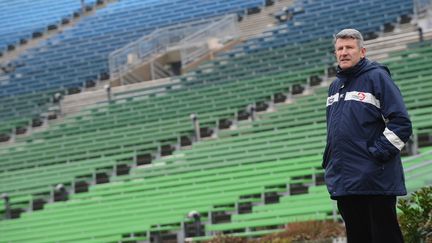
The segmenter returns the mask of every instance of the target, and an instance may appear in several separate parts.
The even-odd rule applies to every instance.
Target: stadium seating
[[[0,221],[0,242],[115,242],[146,241],[158,237],[183,233],[197,241],[221,232],[244,236],[255,236],[277,231],[289,222],[309,220],[339,219],[323,184],[321,159],[326,137],[325,110],[327,87],[308,87],[308,93],[292,95],[295,85],[310,86],[310,76],[322,76],[331,61],[331,40],[323,34],[321,39],[296,43],[288,41],[281,47],[277,38],[282,38],[282,33],[271,33],[275,37],[262,46],[259,39],[253,40],[183,76],[176,77],[182,84],[170,90],[159,91],[157,86],[150,95],[141,89],[115,95],[111,101],[84,108],[81,112],[30,136],[16,138],[16,142],[0,148],[0,191],[10,194],[13,209],[32,209],[32,201],[43,200],[47,202],[42,209],[22,213],[20,218]],[[166,5],[168,1],[154,1],[147,10],[158,15],[148,16],[142,12],[141,1],[120,1],[100,11],[96,15],[81,23],[79,27],[48,41],[22,58],[30,64],[18,69],[36,84],[28,88],[24,77],[20,88],[8,85],[6,90],[23,94],[2,98],[2,112],[13,118],[0,128],[6,130],[30,122],[12,114],[24,109],[23,113],[32,112],[37,107],[15,106],[14,102],[25,96],[35,100],[52,99],[52,93],[96,74],[104,68],[103,54],[127,41],[134,36],[149,30],[148,26],[135,26],[141,17],[151,24],[169,25],[174,21],[184,21],[252,7],[262,3],[246,1],[231,4],[221,1],[214,5],[199,4],[189,13],[190,1],[178,1],[178,5]],[[401,90],[413,121],[416,134],[430,134],[432,127],[430,119],[430,60],[432,53],[431,43],[425,43],[405,51],[395,53],[385,62],[391,69],[395,80]],[[431,147],[421,149],[418,156],[404,159],[404,166],[407,170],[407,184],[410,191],[432,182],[428,176],[432,167],[426,163],[431,157]],[[298,1],[305,10],[304,22],[310,21],[327,6],[333,6],[333,1],[317,1]],[[185,216],[192,210],[200,211],[206,237],[197,237],[188,234],[187,227],[192,221]],[[195,142],[190,113],[195,113],[202,128],[211,129],[214,137]],[[70,190],[69,201],[53,202],[54,187],[62,182]],[[258,106],[266,103],[272,112],[259,113],[253,118],[249,113],[246,120],[236,119],[250,106]],[[398,7],[388,7],[388,20],[405,12],[406,3]],[[274,104],[276,94],[287,95],[286,103]],[[89,184],[88,191],[73,193],[81,182]],[[218,129],[224,119],[232,122],[230,129]],[[124,23],[110,22],[113,16],[125,17]],[[70,55],[76,56],[69,63],[76,68],[63,68]],[[382,19],[371,23],[374,29],[384,24]],[[180,150],[183,138],[193,141]],[[172,19],[162,19],[179,11],[185,11]],[[38,82],[39,78],[54,79],[52,83]],[[127,173],[119,173],[121,165],[129,168]],[[136,29],[144,31],[127,33],[124,28]],[[310,38],[298,32],[295,36]],[[102,47],[104,40],[111,45]],[[384,1],[389,6],[397,6],[390,2]],[[120,34],[124,39],[113,39]],[[101,37],[100,32],[111,33]],[[50,66],[47,72],[42,66]],[[163,154],[167,146],[170,152]],[[37,86],[44,95],[39,95]],[[304,201],[311,202],[305,207]]]
[[[2,164],[1,170],[4,172],[2,189],[12,193],[16,187],[26,193],[25,186],[36,187],[37,184],[19,184],[18,176],[25,178],[36,167],[50,168],[56,165],[74,163],[71,166],[80,168],[76,170],[63,168],[76,176],[94,173],[94,169],[113,165],[111,159],[101,160],[100,164],[90,163],[83,167],[77,165],[89,159],[99,157],[109,157],[133,158],[136,152],[145,153],[155,153],[163,143],[174,144],[184,135],[190,136],[194,131],[188,114],[197,113],[201,124],[214,127],[221,118],[233,119],[238,110],[255,101],[271,97],[274,92],[288,86],[290,79],[268,83],[263,83],[263,79],[235,82],[219,82],[212,85],[199,85],[164,96],[143,100],[139,99],[92,109],[77,116],[69,118],[63,123],[53,127],[45,132],[37,133],[20,143],[3,149]],[[36,173],[35,177],[47,179],[41,181],[42,190],[49,191],[49,186],[58,183],[71,183],[70,178],[54,176],[51,181],[46,177],[47,173]],[[219,92],[230,88],[231,93]],[[209,110],[209,104],[214,108]],[[237,96],[241,91],[242,97]],[[17,185],[12,187],[10,182]],[[292,74],[297,77],[297,73]],[[12,182],[10,178],[15,178]],[[255,89],[262,86],[259,90]],[[87,169],[86,173],[82,172]]]

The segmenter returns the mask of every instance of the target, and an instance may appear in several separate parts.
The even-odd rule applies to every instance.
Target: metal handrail
[[[204,48],[209,38],[218,38],[224,40],[228,38],[234,38],[239,36],[239,31],[237,25],[237,18],[233,15],[222,16],[211,19],[207,19],[171,26],[156,30],[149,34],[140,38],[136,41],[132,42],[120,49],[113,51],[109,56],[109,64],[110,74],[113,79],[118,78],[137,66],[151,61],[169,50],[180,50],[182,57],[182,63],[185,64],[197,58],[208,50]],[[202,50],[197,51],[197,48]]]

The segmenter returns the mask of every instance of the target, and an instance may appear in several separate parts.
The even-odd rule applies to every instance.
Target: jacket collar
[[[348,69],[342,70],[338,65],[337,70],[337,74],[335,75],[339,78],[344,78],[355,77],[357,76],[364,71],[365,67],[370,63],[366,58],[362,58],[356,65]]]

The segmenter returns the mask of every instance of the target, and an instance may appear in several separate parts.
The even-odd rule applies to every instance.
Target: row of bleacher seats
[[[188,210],[197,209],[203,212],[215,212],[222,209],[217,205],[234,205],[244,201],[240,196],[270,192],[288,191],[295,188],[286,185],[315,183],[321,172],[320,166],[322,149],[325,142],[325,116],[322,104],[326,97],[326,88],[316,90],[315,95],[297,98],[295,104],[276,106],[277,112],[259,115],[259,119],[252,122],[238,123],[239,130],[223,130],[218,133],[221,139],[194,144],[191,150],[177,151],[170,157],[163,157],[142,168],[132,168],[130,175],[116,177],[115,183],[90,187],[90,192],[72,195],[70,202],[49,204],[43,211],[23,214],[23,218],[10,223],[3,222],[1,228],[10,239],[23,240],[30,237],[38,242],[67,239],[73,235],[76,240],[87,238],[91,235],[104,237],[93,241],[104,242],[107,238],[118,239],[121,234],[133,233],[139,223],[141,231],[162,231],[159,225],[169,224],[170,230],[178,230]],[[190,134],[192,130],[188,114],[201,108],[200,118],[216,112],[210,123],[214,126],[221,117],[232,118],[239,108],[267,97],[272,93],[285,88],[288,84],[270,78],[232,82],[215,82],[208,86],[198,85],[171,92],[163,96],[144,99],[137,97],[86,111],[82,115],[72,118],[65,123],[40,134],[36,134],[24,143],[2,150],[2,190],[10,193],[13,199],[19,206],[34,195],[49,191],[57,183],[74,184],[70,181],[81,176],[97,174],[98,170],[113,167],[121,161],[132,165],[137,151],[151,153],[163,141],[177,141],[179,134]],[[403,93],[416,131],[426,131],[432,126],[424,109],[429,109],[427,103],[419,105],[416,99],[410,100],[426,91],[427,85],[406,95],[404,90],[411,90],[419,84],[411,81],[428,74],[416,72],[421,62],[426,66],[432,52],[429,44],[393,56],[388,62]],[[88,204],[88,210],[95,210],[102,205],[107,205],[107,209],[100,209],[93,220],[111,218],[118,222],[111,236],[96,226],[88,234],[64,234],[60,236],[55,233],[66,229],[53,227],[76,228],[61,226],[56,222],[68,215],[71,224],[89,219],[85,214],[76,213]],[[234,216],[229,223],[208,225],[207,232],[224,231],[272,225],[280,225],[290,219],[298,219],[287,211],[284,219],[272,221],[265,214],[250,216]],[[225,198],[210,190],[205,195],[208,201],[198,197],[187,201],[200,201],[200,205],[189,205],[172,199],[185,197],[185,191],[199,191],[197,186],[202,184],[203,188],[219,188],[224,191],[233,191]],[[138,209],[146,202],[138,198],[167,203],[152,215]],[[140,215],[127,223],[120,218],[129,216],[114,213],[125,207],[125,202],[134,201],[136,197],[136,207],[131,204],[129,212]],[[311,209],[310,213],[321,219],[331,216],[331,206],[320,205]],[[178,204],[178,211],[169,215],[160,214]],[[25,236],[19,233],[23,226],[34,229]],[[417,187],[428,180],[424,176],[412,183]],[[166,116],[152,123],[150,114]],[[248,184],[244,189],[227,186]],[[157,193],[165,200],[151,197],[152,193]],[[33,224],[46,220],[39,229]],[[424,160],[411,160],[411,166]],[[181,110],[182,105],[191,109]],[[302,216],[309,218],[307,211]],[[172,197],[165,197],[169,191]],[[100,204],[92,205],[95,200]],[[147,205],[154,211],[152,204]],[[253,220],[263,216],[262,220]]]
[[[260,0],[245,0],[228,3],[221,1],[202,2],[198,4],[193,0],[179,2],[173,5],[171,1],[138,1],[130,0],[116,2],[98,10],[94,15],[84,17],[72,28],[66,30],[62,33],[43,42],[37,47],[30,49],[12,62],[16,67],[14,71],[6,74],[6,80],[0,90],[0,97],[7,106],[0,109],[1,130],[10,133],[12,128],[28,125],[32,118],[36,118],[47,109],[46,97],[52,97],[57,91],[74,93],[81,88],[94,86],[96,81],[107,79],[109,53],[145,35],[158,28],[190,21],[244,11],[248,8],[263,6],[264,2]],[[14,107],[23,107],[18,112]]]

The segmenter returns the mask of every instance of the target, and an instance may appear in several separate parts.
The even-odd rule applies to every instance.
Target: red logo
[[[363,101],[366,97],[364,93],[363,92],[359,92],[358,95],[360,101]]]

